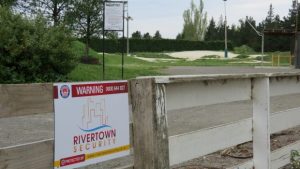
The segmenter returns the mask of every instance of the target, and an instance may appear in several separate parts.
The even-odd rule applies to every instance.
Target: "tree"
[[[210,41],[212,41],[218,38],[215,36],[217,35],[217,31],[216,24],[214,20],[214,18],[211,18],[209,25],[207,29],[206,36],[205,35],[205,40]]]
[[[265,20],[265,28],[267,29],[271,29],[275,26],[273,24],[274,22],[274,9],[271,3],[269,9],[269,10],[267,14],[267,16]]]
[[[103,1],[99,0],[86,0],[82,1],[75,1],[72,5],[72,9],[68,12],[67,16],[69,20],[72,24],[71,23],[73,31],[74,29],[76,35],[85,40],[85,57],[89,57],[89,48],[90,40],[92,36],[99,36],[102,32],[102,22],[103,24],[102,17],[102,12],[103,12],[102,8]]]
[[[159,31],[157,30],[153,38],[154,39],[158,39],[156,40],[162,39],[162,37]]]
[[[135,31],[137,32],[132,33],[132,38],[135,39],[142,39],[142,35],[140,31]]]
[[[107,39],[111,39],[116,40],[120,37],[119,36],[118,32],[107,32],[105,35]]]
[[[176,40],[183,40],[183,36],[180,32],[176,37]]]
[[[48,28],[46,20],[41,17],[37,17],[37,19],[31,20],[26,19],[7,10],[5,10],[0,7],[0,70],[0,83],[16,83],[39,82],[44,82],[63,81],[67,79],[67,75],[72,71],[75,66],[75,59],[72,47],[72,40],[70,32],[63,26],[53,27]]]
[[[16,0],[0,0],[0,7],[10,7],[16,3]]]
[[[151,36],[148,32],[143,35],[143,39],[151,39],[152,37]]]
[[[192,0],[190,9],[184,11],[183,17],[184,19],[184,24],[183,33],[181,33],[185,36],[183,38],[187,40],[198,40],[200,41],[204,40],[207,26],[207,15],[206,11],[204,14],[203,11],[204,5],[203,0],[200,0],[200,3],[198,8],[197,9],[196,5],[193,0]]]
[[[54,26],[56,26],[60,24],[60,23],[64,21],[64,18],[65,14],[69,9],[72,0],[25,0],[18,0],[18,4],[17,9],[18,7],[21,12],[31,15],[34,15],[41,14],[52,22]]]
[[[297,9],[297,3],[296,0],[293,0],[292,6],[290,10],[289,8],[289,11],[288,16],[284,17],[283,18],[283,24],[284,28],[291,29],[295,29],[296,23],[296,18],[297,10],[298,10],[299,14],[300,13],[300,9],[299,8]],[[300,16],[298,19],[298,23],[300,23]]]

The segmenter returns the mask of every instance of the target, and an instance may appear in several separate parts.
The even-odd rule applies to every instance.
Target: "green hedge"
[[[133,52],[153,52],[174,51],[179,51],[200,50],[223,50],[224,48],[224,41],[203,42],[197,41],[175,40],[168,39],[156,40],[152,39],[148,40],[144,39],[130,39],[130,51]],[[105,52],[114,53],[123,51],[122,50],[122,40],[120,39],[118,40],[105,40]],[[102,52],[102,39],[99,39],[93,38],[90,43],[90,47],[97,51],[98,52]],[[228,44],[228,49],[231,50],[233,49],[233,45],[230,41]],[[126,39],[125,41],[125,52],[126,50]]]

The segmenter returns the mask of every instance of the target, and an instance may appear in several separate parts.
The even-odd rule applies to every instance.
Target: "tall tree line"
[[[274,13],[274,9],[271,3],[269,9],[266,13],[266,18],[262,22],[258,23],[250,16],[246,16],[245,18],[239,20],[239,25],[234,25],[228,26],[228,39],[232,42],[234,46],[240,46],[245,44],[249,46],[258,51],[260,50],[261,43],[261,39],[251,27],[248,22],[250,22],[257,30],[261,32],[265,30],[273,30],[271,29],[280,30],[288,30],[293,31],[295,30],[296,20],[297,7],[296,0],[293,0],[293,2],[288,14],[288,15],[281,18],[280,16]],[[293,41],[294,37],[290,36],[276,35],[265,35],[265,48],[267,51],[282,50],[289,50],[293,45]],[[223,18],[221,15],[218,24],[213,17],[209,22],[205,38],[206,41],[224,40],[224,28],[225,30]]]

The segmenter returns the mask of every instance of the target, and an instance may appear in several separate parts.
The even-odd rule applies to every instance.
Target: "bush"
[[[130,39],[130,52],[154,52],[177,51],[200,50],[223,50],[224,48],[224,42],[222,41],[213,41],[209,42],[195,41],[180,40],[162,39],[159,40],[155,39]],[[114,53],[121,52],[122,50],[122,39],[118,39],[120,40],[105,40],[105,52]],[[102,52],[103,50],[102,48],[103,44],[102,39],[94,38],[92,38],[90,42],[90,47],[98,52]],[[232,45],[229,41],[228,45],[228,49],[231,50],[233,49]],[[126,40],[124,44],[126,45]]]
[[[45,20],[40,17],[34,20],[30,20],[23,18],[19,15],[16,15],[6,9],[0,8],[0,70],[1,68],[0,77],[0,83],[15,83],[38,82],[61,81],[66,79],[66,75],[76,66],[71,44],[72,40],[69,32],[63,27],[47,27]]]
[[[253,49],[250,47],[246,45],[241,45],[243,46],[237,47],[234,48],[234,52],[240,54],[251,54],[255,52],[254,49]]]

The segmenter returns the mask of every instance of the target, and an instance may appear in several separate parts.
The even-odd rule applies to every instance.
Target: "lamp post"
[[[228,53],[227,38],[227,18],[226,5],[226,1],[228,0],[223,0],[224,2],[225,16],[225,52],[224,50],[225,54],[224,52],[225,58],[228,58]]]
[[[299,44],[298,39],[298,19],[299,11],[298,13],[299,7],[298,0],[296,0],[296,13],[295,28],[295,47],[294,51],[295,63],[295,67],[296,69],[300,69],[300,61],[299,57],[298,42]]]
[[[131,55],[129,53],[129,21],[134,19],[130,16],[129,15],[129,11],[128,13],[129,10],[127,5],[127,16],[125,18],[127,22],[127,56]]]
[[[248,19],[248,16],[246,19],[247,22],[251,27],[257,34],[259,36],[262,38],[261,47],[261,63],[263,66],[264,58],[264,39],[265,35],[264,37],[264,31],[260,32],[257,30],[256,29],[250,22]]]

